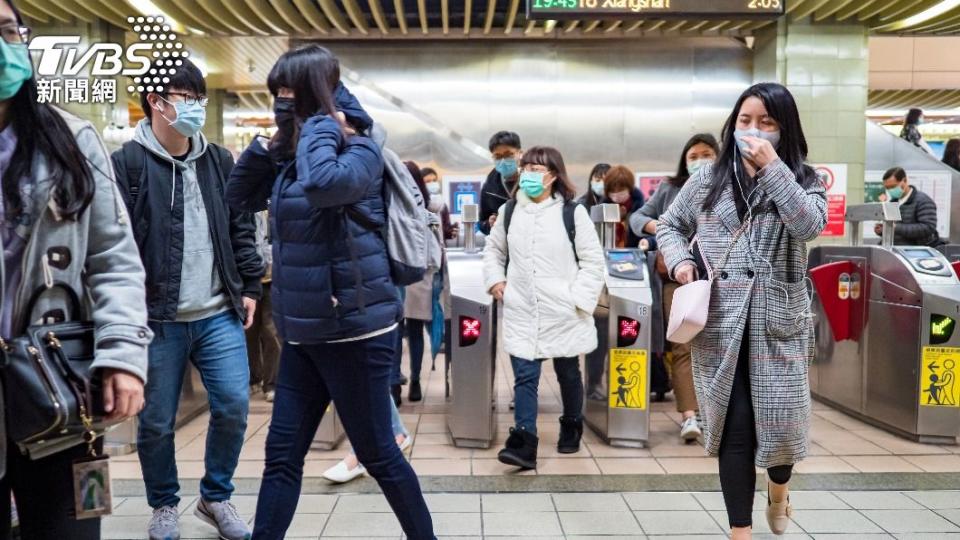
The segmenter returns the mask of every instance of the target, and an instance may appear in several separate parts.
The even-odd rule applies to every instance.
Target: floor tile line
[[[863,512],[865,510],[853,509],[858,513],[865,519],[877,527],[882,531],[892,537],[895,537],[894,533],[886,529],[881,525],[873,520],[867,515]],[[893,492],[896,493],[903,493],[901,492]]]
[[[330,521],[332,515],[336,512],[339,505],[343,496],[337,494],[333,505],[331,508],[327,518],[324,523],[323,527],[321,527],[320,534],[317,538],[322,538]]]
[[[937,515],[954,525],[960,527],[960,519],[952,519],[946,515],[941,512],[952,509],[944,509],[936,510],[927,508],[931,511]]]
[[[554,498],[555,493],[550,493],[549,498],[553,507],[553,511],[556,517],[558,524],[560,528],[561,535],[566,539],[566,532],[564,529],[563,521],[560,519],[559,512],[556,501]]]
[[[647,534],[635,512],[625,497],[625,492],[620,492],[619,494],[620,498],[626,506],[627,510],[631,514],[638,526],[644,538],[651,535]]]

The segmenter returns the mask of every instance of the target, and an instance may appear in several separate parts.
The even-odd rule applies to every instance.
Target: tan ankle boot
[[[789,494],[784,501],[778,503],[772,502],[769,496],[769,482],[768,485],[768,504],[766,510],[766,516],[770,530],[776,535],[783,535],[786,531],[790,523],[790,519],[792,515],[792,507],[789,501]]]

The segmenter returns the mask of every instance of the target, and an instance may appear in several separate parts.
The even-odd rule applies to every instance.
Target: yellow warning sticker
[[[647,349],[611,349],[609,370],[610,386],[609,407],[613,408],[646,410],[648,361]]]
[[[960,385],[958,379],[958,367],[960,367],[960,347],[924,347],[921,359],[920,394],[920,406],[960,408]]]

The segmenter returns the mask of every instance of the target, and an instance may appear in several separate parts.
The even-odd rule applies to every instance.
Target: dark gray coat
[[[654,193],[651,197],[640,209],[629,216],[629,223],[633,233],[639,237],[647,236],[649,233],[644,232],[643,229],[650,221],[657,220],[665,213],[682,189],[668,181],[662,181],[658,186]]]
[[[805,191],[785,164],[778,160],[759,172],[757,179],[761,195],[753,207],[753,227],[734,241],[734,234],[741,226],[729,181],[713,209],[702,210],[703,201],[713,181],[713,167],[706,166],[687,182],[660,221],[657,240],[671,276],[682,262],[694,262],[688,239],[697,234],[701,253],[715,269],[707,325],[691,344],[695,390],[705,423],[705,446],[710,455],[718,454],[742,339],[748,326],[751,391],[757,440],[756,466],[765,468],[796,463],[807,454],[811,406],[808,370],[813,351],[813,329],[806,288],[807,242],[817,237],[826,225],[826,200],[824,187],[819,181]],[[721,269],[716,267],[729,249],[729,259]]]
[[[937,231],[937,206],[930,196],[913,187],[907,200],[900,205],[901,222],[895,224],[894,237],[894,245],[902,245],[937,246],[941,242]]]

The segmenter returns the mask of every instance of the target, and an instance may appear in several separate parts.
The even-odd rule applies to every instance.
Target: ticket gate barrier
[[[649,402],[651,367],[650,351],[652,310],[652,295],[645,254],[640,249],[617,249],[613,247],[615,242],[615,225],[620,222],[619,205],[609,204],[593,208],[591,217],[600,225],[605,248],[605,286],[594,315],[600,347],[593,353],[586,355],[586,383],[585,418],[587,425],[611,446],[640,448],[647,445],[650,432]]]
[[[451,398],[447,416],[447,424],[455,446],[471,448],[488,448],[493,444],[496,434],[496,421],[493,404],[496,400],[496,364],[498,353],[498,335],[497,303],[484,286],[482,271],[482,254],[476,249],[475,228],[479,212],[478,205],[463,205],[465,248],[461,251],[448,251],[447,266],[450,275],[451,311],[451,338],[448,342]]]
[[[811,391],[815,397],[867,422],[891,432],[920,442],[955,444],[960,433],[960,332],[956,328],[960,313],[960,282],[942,253],[930,247],[889,245],[893,234],[884,234],[884,246],[862,246],[855,234],[853,246],[820,246],[812,249],[809,259],[810,276],[815,285],[813,308],[817,320],[815,358],[810,370]],[[855,232],[863,221],[883,221],[885,230],[892,231],[900,213],[893,203],[849,206],[847,216]]]
[[[960,244],[947,244],[941,246],[938,248],[947,258],[951,264],[955,274],[960,278]]]
[[[324,450],[335,450],[346,437],[334,404],[330,403],[319,425],[311,445],[312,448]]]
[[[199,372],[192,364],[188,363],[185,374],[175,421],[175,429],[179,429],[209,409],[208,397]],[[104,453],[115,456],[128,454],[136,451],[139,417],[134,417],[108,430],[104,438]]]

